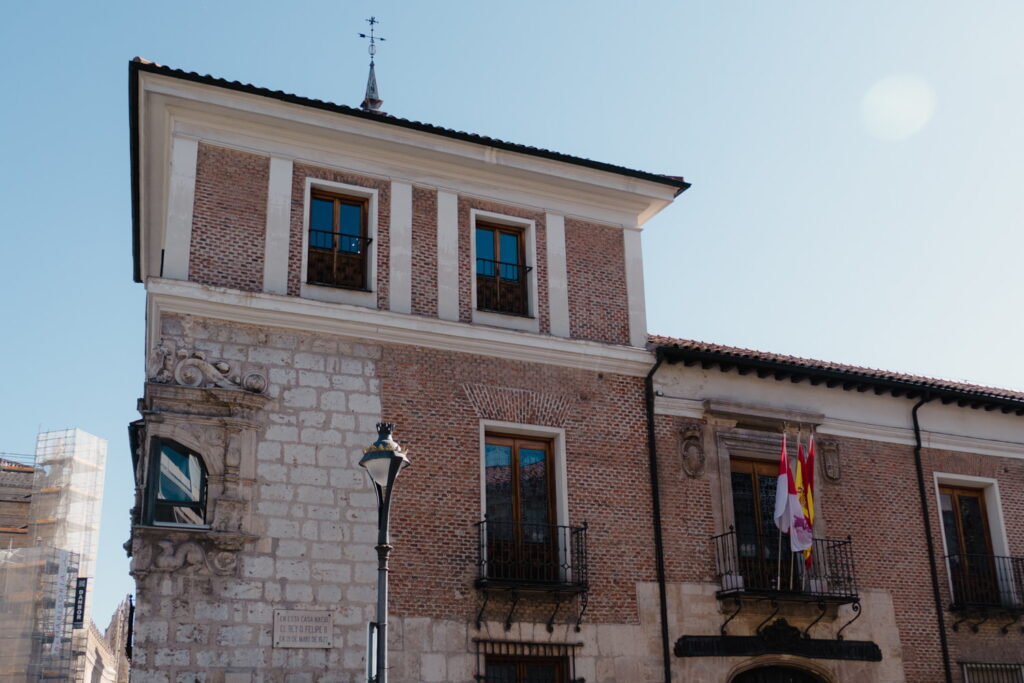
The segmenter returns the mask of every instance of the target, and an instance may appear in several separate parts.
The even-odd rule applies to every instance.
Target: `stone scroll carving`
[[[178,574],[227,576],[235,573],[237,565],[237,554],[230,549],[218,547],[215,543],[163,538],[155,540],[147,540],[137,544],[132,557],[132,573],[138,575],[154,572],[166,572]]]
[[[705,468],[706,456],[703,445],[701,428],[696,425],[689,425],[680,432],[680,451],[683,470],[690,477],[695,478],[702,475]]]
[[[162,384],[174,384],[190,387],[214,387],[240,389],[255,393],[264,393],[269,385],[263,373],[252,371],[242,373],[230,363],[224,360],[208,360],[205,353],[181,348],[176,349],[172,342],[161,341],[151,353],[147,370],[149,381]]]

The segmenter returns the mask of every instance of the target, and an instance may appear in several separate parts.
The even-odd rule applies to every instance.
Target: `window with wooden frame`
[[[488,655],[486,659],[486,673],[484,680],[488,683],[568,683],[568,658],[556,656],[545,657],[525,655]]]
[[[369,246],[372,241],[368,236],[368,199],[335,194],[313,189],[310,196],[308,237],[307,282],[311,284],[362,290],[368,290],[368,262]]]
[[[530,316],[527,274],[532,270],[525,263],[525,230],[520,227],[477,221],[475,225],[476,289],[477,310],[524,316]]]
[[[759,590],[775,589],[780,576],[790,577],[793,572],[794,554],[789,551],[789,539],[783,539],[774,521],[774,513],[779,466],[777,462],[734,458],[730,460],[733,505],[737,548],[737,561],[748,590]]]
[[[551,442],[539,439],[487,434],[485,444],[485,496],[487,552],[487,579],[543,583],[555,582],[561,579],[558,548],[559,536],[555,506],[555,482]]]
[[[982,489],[966,488],[944,485],[939,487],[939,504],[947,552],[947,560],[953,586],[953,603],[960,607],[975,605],[1000,605],[1000,588],[999,573],[993,553],[984,493]]]
[[[157,438],[152,440],[146,494],[146,523],[156,525],[165,524],[206,526],[207,490],[207,471],[201,455],[173,441]]]

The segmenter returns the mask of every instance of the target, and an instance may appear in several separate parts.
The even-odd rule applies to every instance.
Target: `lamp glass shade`
[[[392,461],[394,457],[391,453],[382,453],[378,454],[368,454],[359,462],[368,472],[372,480],[378,485],[382,487],[387,487],[389,474]]]

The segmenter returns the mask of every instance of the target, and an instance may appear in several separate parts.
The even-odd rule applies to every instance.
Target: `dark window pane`
[[[313,198],[311,206],[310,225],[310,246],[314,248],[329,249],[333,248],[333,221],[334,201]]]
[[[202,507],[198,506],[172,505],[157,503],[156,510],[154,516],[154,521],[196,525],[201,525],[205,523]]]
[[[487,683],[517,683],[516,672],[516,665],[509,663],[487,663],[486,679]]]
[[[362,235],[362,206],[345,203],[341,203],[340,212],[340,228],[339,232],[343,235],[355,236],[358,237]]]
[[[492,276],[495,274],[493,262],[496,258],[495,252],[494,231],[478,228],[476,231],[476,251],[478,274],[488,276]]]
[[[963,533],[964,551],[970,554],[988,554],[986,538],[986,521],[983,517],[980,497],[964,495],[959,495],[959,500]]]
[[[537,449],[519,448],[521,514],[521,520],[524,524],[524,539],[531,542],[545,541],[548,537],[549,531],[547,526],[550,522],[549,513],[549,496],[546,451]]]
[[[487,444],[485,450],[486,502],[486,510],[488,522],[488,531],[492,538],[511,538],[513,531],[510,524],[513,520],[512,461],[512,447],[504,445]]]
[[[191,454],[183,453],[168,445],[163,445],[160,452],[158,498],[164,501],[187,502],[197,503],[201,502],[202,490],[202,467],[197,457]]]
[[[519,264],[519,235],[502,232],[500,235],[500,261],[509,264]]]
[[[960,546],[956,523],[956,513],[953,507],[952,496],[947,493],[940,494],[940,506],[944,532],[947,545],[947,550],[950,555],[959,555],[962,551]]]
[[[526,677],[525,679],[527,683],[557,683],[557,671],[555,665],[545,665],[527,664],[525,668],[526,670]]]

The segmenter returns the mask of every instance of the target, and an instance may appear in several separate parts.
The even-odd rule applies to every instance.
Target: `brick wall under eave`
[[[412,224],[412,238],[411,309],[413,313],[436,317],[438,309],[437,244],[437,190],[414,187],[412,198],[413,209]]]
[[[535,221],[536,263],[529,262],[531,256],[527,255],[527,265],[535,268],[537,276],[536,310],[535,314],[539,321],[539,331],[543,334],[550,333],[550,322],[548,296],[546,237],[545,212],[525,209],[521,207],[508,205],[460,196],[458,202],[459,248],[459,312],[461,321],[469,323],[472,319],[472,289],[475,285],[476,266],[471,257],[471,229],[470,210],[475,209]]]
[[[396,438],[409,447],[412,464],[398,485],[391,526],[395,549],[392,575],[392,604],[395,615],[463,619],[475,619],[480,597],[472,585],[476,576],[477,542],[475,523],[480,520],[480,476],[479,425],[482,418],[565,428],[570,525],[587,523],[591,590],[586,622],[637,624],[636,583],[655,581],[642,379],[405,346],[386,346],[378,366],[383,414],[397,423]],[[547,620],[552,603],[525,601],[517,610],[517,620]],[[563,606],[558,621],[566,619],[570,609]]]
[[[189,280],[196,282],[246,291],[262,291],[265,245],[267,192],[269,175],[269,157],[199,143],[189,265]]]
[[[376,260],[377,303],[379,308],[386,309],[389,304],[389,234],[391,201],[390,196],[390,181],[299,163],[295,163],[293,169],[288,266],[288,294],[294,296],[300,295],[303,235],[306,228],[304,224],[305,181],[309,177],[378,190],[377,203],[377,233],[373,243]]]
[[[565,238],[571,337],[620,344],[629,344],[629,317],[623,234],[621,229],[567,218],[565,222]]]

